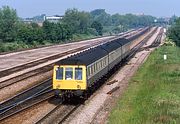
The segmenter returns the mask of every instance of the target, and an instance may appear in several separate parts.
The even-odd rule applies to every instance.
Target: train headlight
[[[81,86],[79,85],[77,85],[77,89],[81,89]]]
[[[56,87],[58,90],[60,87],[59,83]]]

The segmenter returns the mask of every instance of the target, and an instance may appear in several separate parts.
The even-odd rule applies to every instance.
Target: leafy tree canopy
[[[176,18],[175,24],[172,25],[168,32],[168,37],[173,40],[176,44],[178,46],[180,46],[180,18],[178,18],[177,20]]]

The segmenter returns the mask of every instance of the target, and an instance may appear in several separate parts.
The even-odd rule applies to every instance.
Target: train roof
[[[106,43],[102,45],[100,45],[94,48],[91,48],[85,51],[81,52],[77,54],[61,60],[55,63],[57,65],[86,65],[86,66],[91,64],[92,63],[105,56],[110,52],[120,47],[129,42],[129,40],[123,38],[120,38],[116,39],[112,41]]]
[[[59,65],[88,65],[101,58],[106,55],[107,55],[107,51],[104,50],[99,47],[94,47],[96,48],[92,48],[88,50],[77,54],[73,56],[71,56],[62,60],[61,60],[58,62],[56,63]]]
[[[98,47],[102,47],[101,48],[106,50],[106,51],[110,52],[114,50],[119,48],[130,41],[126,40],[128,39],[124,39],[120,38],[121,39],[116,39],[110,42],[108,42]]]

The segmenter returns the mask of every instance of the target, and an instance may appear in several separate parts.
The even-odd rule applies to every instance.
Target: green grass
[[[180,124],[180,48],[176,47],[168,46],[163,46],[152,53],[148,59],[138,71],[134,76],[129,83],[129,87],[121,99],[119,99],[117,104],[115,108],[113,108],[108,121],[109,124]],[[164,52],[166,53],[168,58],[165,62],[163,59]]]

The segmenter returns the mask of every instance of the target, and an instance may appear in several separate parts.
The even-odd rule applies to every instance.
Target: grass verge
[[[48,40],[43,41],[40,43],[36,41],[32,41],[31,43],[26,43],[22,41],[20,41],[8,42],[10,43],[6,42],[6,43],[0,42],[0,53],[2,52],[6,52],[19,50],[23,50],[29,48],[35,48],[45,46],[51,45],[60,44],[71,42],[75,42],[77,41],[90,39],[95,38],[98,36],[87,34],[75,34],[71,40],[65,41],[53,41],[55,42]]]
[[[163,46],[153,52],[148,59],[138,71],[130,81],[129,86],[127,90],[121,99],[119,99],[117,104],[111,113],[108,122],[110,124],[180,124],[180,48],[176,47],[168,46]],[[167,59],[165,62],[163,59],[163,54],[167,54]]]

